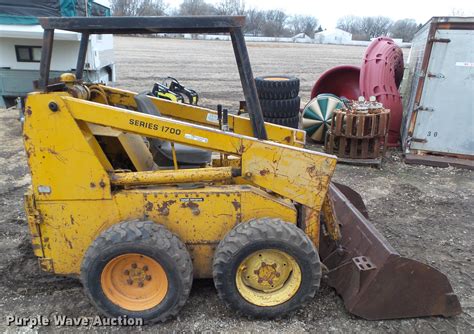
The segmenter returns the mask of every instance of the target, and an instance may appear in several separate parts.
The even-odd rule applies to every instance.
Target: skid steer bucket
[[[340,226],[341,239],[337,242],[326,236],[321,236],[320,249],[320,254],[322,261],[328,269],[327,278],[327,283],[334,288],[342,297],[348,311],[356,315],[369,320],[376,320],[440,315],[448,317],[461,313],[461,306],[446,276],[431,266],[401,256],[376,229],[369,221],[363,201],[358,193],[346,186],[331,183],[329,194],[335,221]]]

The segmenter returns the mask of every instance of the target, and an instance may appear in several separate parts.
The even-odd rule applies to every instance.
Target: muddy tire
[[[266,76],[256,77],[255,80],[257,91],[260,99],[275,100],[288,99],[292,99],[298,96],[299,92],[300,82],[298,78],[294,77],[279,75],[273,76]]]
[[[150,221],[133,221],[118,224],[111,227],[98,236],[86,252],[81,268],[81,280],[86,294],[93,305],[105,315],[111,317],[125,316],[144,319],[147,323],[163,322],[176,315],[185,303],[189,295],[193,278],[191,258],[183,243],[173,234],[164,227]]]
[[[296,226],[278,219],[270,218],[261,218],[237,225],[219,244],[214,255],[213,266],[213,272],[214,282],[220,298],[231,308],[244,315],[257,318],[272,318],[284,316],[300,307],[313,298],[319,287],[321,275],[321,267],[318,253],[308,237],[303,231]]]
[[[291,99],[277,100],[270,100],[260,99],[260,103],[262,110],[264,118],[292,118],[299,115],[300,107],[300,97],[296,97]]]
[[[299,118],[300,120],[299,114],[295,116],[290,118],[265,118],[265,122],[269,122],[275,124],[293,128],[297,129],[299,125]]]

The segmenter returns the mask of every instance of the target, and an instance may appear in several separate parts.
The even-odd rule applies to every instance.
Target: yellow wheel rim
[[[239,292],[244,299],[253,304],[259,306],[273,306],[281,304],[292,298],[297,292],[301,283],[301,270],[295,259],[288,254],[282,251],[274,249],[265,249],[253,253],[246,258],[239,266],[236,273],[236,285]]]
[[[101,284],[103,291],[107,298],[115,304],[127,310],[134,311],[142,311],[150,309],[161,303],[165,296],[168,290],[168,281],[167,276],[162,266],[155,260],[145,255],[133,253],[129,253],[118,256],[107,263],[102,272],[101,277]]]
[[[281,77],[268,77],[263,80],[267,81],[289,81],[289,78]]]

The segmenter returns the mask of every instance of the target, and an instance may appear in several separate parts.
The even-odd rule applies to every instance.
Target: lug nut
[[[135,269],[137,268],[137,264],[136,263],[132,263],[131,266],[134,270]]]
[[[138,287],[140,287],[140,288],[144,286],[144,282],[143,281],[139,281],[141,282],[138,282]]]
[[[276,272],[275,275],[276,277],[280,277],[281,274],[278,272]]]
[[[151,275],[146,275],[145,278],[148,282],[149,281],[152,279]]]
[[[132,279],[128,279],[127,282],[130,286],[131,285],[133,284],[133,280]]]
[[[129,270],[125,270],[124,273],[124,275],[129,275],[130,274]]]
[[[144,270],[142,271],[148,271],[148,269],[149,269],[147,265],[144,265],[142,269]]]
[[[275,270],[277,266],[277,265],[275,262],[273,265],[272,263],[272,266]]]

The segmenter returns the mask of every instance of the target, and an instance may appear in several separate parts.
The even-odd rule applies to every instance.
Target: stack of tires
[[[258,93],[263,114],[264,121],[292,128],[298,128],[300,116],[300,97],[298,96],[300,83],[299,79],[295,77],[285,76],[277,75],[279,76],[268,76],[256,77],[255,80]]]

